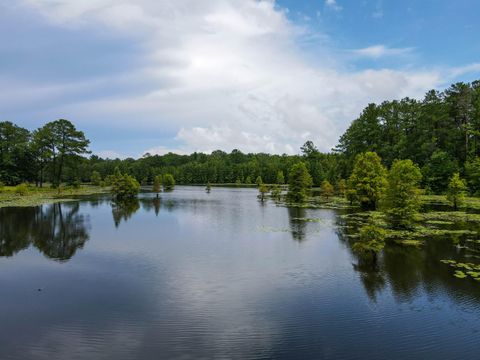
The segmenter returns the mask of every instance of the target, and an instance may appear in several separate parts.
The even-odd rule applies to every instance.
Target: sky
[[[296,154],[305,141],[312,140],[321,151],[328,151],[337,144],[338,138],[368,103],[410,97],[421,99],[428,89],[443,89],[458,81],[469,82],[480,78],[480,1],[474,0],[171,0],[0,0],[0,121],[10,121],[32,130],[60,117],[71,121],[90,138],[92,153],[111,158],[139,157],[148,152],[152,154],[206,152],[215,150]]]

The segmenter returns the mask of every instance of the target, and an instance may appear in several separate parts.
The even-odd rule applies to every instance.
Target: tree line
[[[156,155],[146,154],[138,159],[104,159],[95,155],[87,156],[89,141],[70,121],[62,119],[51,122],[32,132],[7,121],[0,122],[0,182],[11,185],[28,182],[41,186],[45,181],[57,187],[60,183],[99,182],[114,174],[116,167],[123,174],[128,174],[144,185],[154,183],[156,177],[171,174],[178,184],[225,184],[229,183],[246,184],[281,184],[289,182],[289,173],[295,164],[303,161],[311,178],[311,185],[328,189],[332,185],[340,192],[348,193],[346,181],[352,173],[357,155],[368,152],[376,152],[382,160],[382,166],[391,167],[395,160],[409,159],[418,166],[421,174],[420,186],[432,193],[445,193],[452,175],[456,173],[467,180],[469,189],[473,195],[480,192],[480,80],[469,83],[457,83],[442,92],[430,90],[422,100],[407,98],[368,105],[340,138],[338,146],[329,153],[321,153],[312,141],[308,141],[302,146],[300,155],[275,155],[263,153],[244,153],[239,150],[234,150],[228,153],[220,150],[207,154],[195,152],[189,155],[172,154]]]

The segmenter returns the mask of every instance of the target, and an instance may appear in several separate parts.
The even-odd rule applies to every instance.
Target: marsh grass
[[[62,186],[55,189],[48,187],[40,188],[23,184],[21,191],[18,190],[18,186],[5,186],[0,193],[0,207],[24,207],[37,206],[43,204],[60,202],[74,200],[75,196],[109,193],[109,188],[104,188],[97,186],[83,185],[78,188],[71,186]]]

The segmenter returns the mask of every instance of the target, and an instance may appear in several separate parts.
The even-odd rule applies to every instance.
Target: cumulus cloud
[[[24,0],[25,9],[41,14],[51,27],[79,32],[95,29],[99,34],[111,33],[139,45],[142,60],[114,74],[97,75],[79,82],[60,81],[55,84],[23,83],[33,104],[49,99],[48,114],[67,114],[79,124],[108,123],[127,130],[137,128],[148,129],[153,134],[165,132],[176,134],[174,146],[159,143],[143,152],[162,153],[171,149],[181,152],[241,149],[245,151],[284,153],[296,153],[303,142],[311,138],[325,152],[335,145],[339,136],[367,103],[405,96],[421,96],[425,90],[439,86],[445,80],[441,70],[353,70],[338,58],[328,45],[319,44],[315,53],[326,55],[313,57],[297,44],[304,38],[321,37],[325,34],[314,33],[289,21],[286,14],[273,0],[213,0],[209,1],[185,0],[127,0],[120,2],[113,0]],[[408,54],[412,49],[398,49],[378,45],[352,51],[353,56],[376,58]],[[325,4],[331,8],[342,8],[333,0],[327,0]],[[75,95],[67,98],[58,94],[63,88]],[[114,90],[104,90],[105,84],[113,84]]]

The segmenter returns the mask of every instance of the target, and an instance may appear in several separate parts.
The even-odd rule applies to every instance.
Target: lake
[[[259,203],[256,189],[214,188],[209,195],[200,187],[178,187],[173,192],[163,193],[158,200],[153,193],[141,193],[139,200],[122,207],[114,205],[108,196],[85,197],[77,201],[26,208],[0,208],[0,359],[387,359],[476,359],[480,350],[480,283],[470,279],[456,279],[441,259],[476,260],[476,251],[458,248],[447,238],[428,242],[422,247],[387,246],[377,265],[361,263],[353,252],[347,235],[354,228],[342,215],[346,210],[287,208],[271,202]]]

